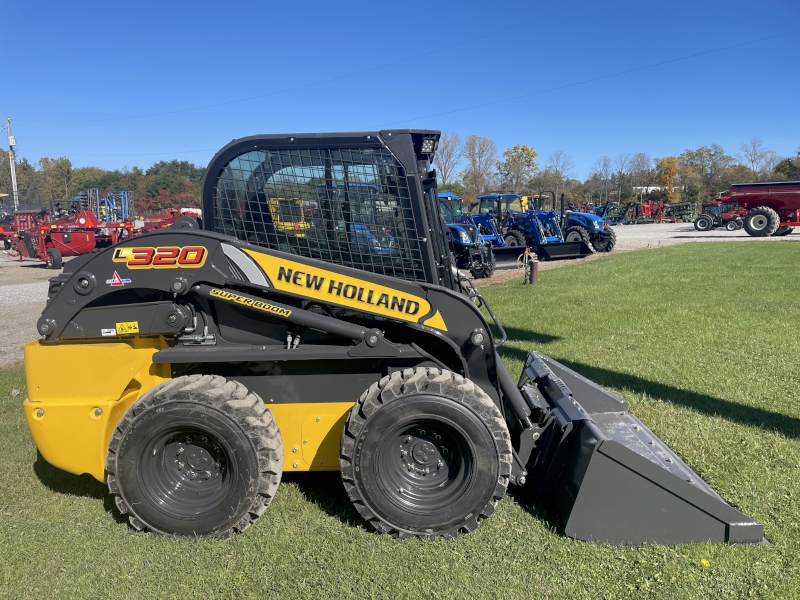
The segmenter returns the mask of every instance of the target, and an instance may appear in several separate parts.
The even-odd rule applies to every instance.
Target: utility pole
[[[12,135],[10,123],[10,117],[7,117],[7,124],[6,128],[9,146],[9,160],[12,183],[12,190],[14,209],[17,210],[19,206],[19,201],[16,174],[16,167],[15,163],[16,159],[16,142],[14,136]]]

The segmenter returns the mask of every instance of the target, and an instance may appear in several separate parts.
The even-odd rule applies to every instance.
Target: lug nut
[[[219,469],[221,467],[221,463],[219,462],[215,462],[215,468]]]
[[[184,453],[185,452],[185,448],[181,447],[177,450],[177,454],[179,455]]]
[[[407,452],[406,450],[402,450],[400,451],[401,457],[405,457],[407,456]]]
[[[427,466],[424,470],[425,475],[430,473],[430,470]]]
[[[210,471],[205,471],[205,479],[207,480],[211,478],[212,474]]]
[[[437,467],[440,468],[442,468],[444,466],[444,462],[441,460],[440,459],[437,463]]]
[[[408,471],[413,471],[414,469],[413,465],[411,464],[410,463],[407,467]]]
[[[193,480],[197,477],[197,473],[193,471],[190,471],[189,473],[189,477],[192,481]]]
[[[405,439],[405,443],[410,443],[412,441],[412,437],[411,436],[407,436]]]
[[[178,466],[179,470],[183,470],[185,466],[185,463],[181,462],[178,462]]]

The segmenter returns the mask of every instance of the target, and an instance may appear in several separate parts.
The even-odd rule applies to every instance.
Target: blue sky
[[[642,151],[658,157],[717,142],[734,155],[742,143],[756,136],[781,155],[794,155],[800,145],[800,3],[796,0],[688,0],[440,1],[431,3],[359,1],[325,2],[49,2],[18,2],[4,7],[4,55],[0,115],[10,116],[20,155],[34,161],[43,156],[68,156],[75,166],[146,167],[160,159],[181,158],[204,166],[217,150],[234,138],[256,134],[414,127],[486,136],[495,140],[500,151],[518,142],[534,146],[543,158],[559,148],[572,156],[576,176],[585,177],[599,155]],[[787,35],[586,83],[579,82],[793,31]],[[465,110],[458,110],[523,95],[527,97]]]

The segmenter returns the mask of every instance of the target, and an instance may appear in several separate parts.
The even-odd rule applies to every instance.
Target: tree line
[[[75,168],[67,157],[54,158],[42,158],[36,163],[30,163],[25,157],[17,161],[16,169],[20,206],[45,206],[52,199],[71,199],[86,189],[98,188],[102,196],[111,191],[129,190],[133,192],[135,214],[144,214],[165,208],[200,207],[200,182],[205,169],[185,160],[160,161],[145,170],[138,167],[108,170],[92,166]],[[12,189],[8,153],[0,149],[0,193],[11,193]],[[3,204],[10,204],[10,198],[2,198]]]
[[[497,146],[492,139],[474,134],[468,135],[463,141],[457,133],[443,133],[435,157],[441,191],[450,191],[468,200],[488,191],[503,191],[530,194],[552,189],[559,198],[563,192],[567,200],[585,205],[609,202],[627,203],[632,201],[661,200],[672,203],[684,201],[703,202],[730,188],[733,183],[770,180],[800,180],[800,148],[795,157],[780,157],[757,137],[741,145],[737,156],[730,155],[718,144],[687,150],[676,156],[655,157],[643,152],[622,152],[613,157],[603,155],[597,159],[585,180],[576,178],[571,157],[564,150],[556,150],[543,161],[533,146],[517,144],[498,154]]]
[[[435,157],[441,191],[451,191],[469,200],[480,194],[499,190],[527,194],[549,189],[579,205],[650,200],[702,202],[729,188],[732,183],[762,180],[800,180],[800,149],[795,157],[780,157],[756,137],[741,145],[737,156],[729,155],[717,143],[684,152],[679,155],[655,158],[645,152],[629,153],[598,157],[585,180],[576,178],[571,156],[562,150],[556,150],[543,161],[533,146],[517,144],[498,154],[496,143],[490,138],[472,134],[463,139],[456,133],[442,133]],[[68,157],[43,158],[34,164],[23,158],[16,165],[20,205],[44,206],[52,199],[70,199],[85,189],[96,188],[104,195],[110,191],[129,190],[134,192],[135,212],[142,214],[165,208],[200,207],[200,183],[204,169],[187,161],[160,161],[145,170],[138,167],[109,170],[93,167],[74,167]],[[12,188],[7,152],[0,150],[0,193],[10,193]]]

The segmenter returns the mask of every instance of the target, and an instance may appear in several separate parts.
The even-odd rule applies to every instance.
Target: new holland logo
[[[115,270],[113,277],[110,279],[106,280],[106,284],[108,284],[113,287],[122,286],[127,283],[131,283],[131,279],[127,278],[123,279]]]
[[[439,310],[434,311],[427,299],[421,296],[342,274],[297,262],[280,258],[250,250],[244,249],[261,267],[269,278],[275,289],[363,311],[409,322],[418,323],[447,332],[447,328]]]

